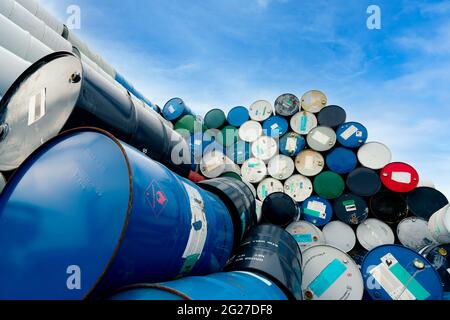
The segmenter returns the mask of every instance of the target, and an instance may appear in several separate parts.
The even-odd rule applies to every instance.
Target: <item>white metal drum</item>
[[[48,12],[41,4],[34,0],[16,0],[18,3],[28,10],[28,11],[41,20],[49,27],[57,33],[57,34],[62,35],[64,28],[63,22],[61,22]]]
[[[265,162],[260,159],[255,158],[251,158],[245,162],[244,163],[241,168],[241,172],[243,180],[250,183],[255,184],[256,184],[262,181],[267,175],[267,168]]]
[[[290,196],[294,201],[299,202],[303,202],[312,195],[313,190],[313,186],[311,180],[304,176],[300,175],[295,175],[286,180],[284,187],[284,192]]]
[[[269,175],[273,177],[275,179],[281,180],[285,180],[292,176],[295,170],[295,166],[294,161],[290,157],[283,155],[277,155],[269,161],[268,167],[268,171]]]
[[[320,126],[311,130],[307,137],[307,141],[309,146],[314,150],[321,152],[327,151],[333,148],[336,144],[337,138],[335,131],[328,127]]]
[[[321,111],[322,109],[326,107],[327,103],[327,99],[326,95],[322,92],[317,90],[313,90],[304,94],[301,100],[301,105],[303,110],[313,113],[317,113]]]
[[[405,246],[418,252],[425,247],[431,244],[435,243],[428,228],[428,222],[422,218],[414,217],[410,217],[403,220],[398,224],[397,229],[397,236],[401,244]]]
[[[257,189],[257,195],[259,200],[264,201],[267,196],[274,193],[283,192],[284,190],[283,184],[278,180],[271,178],[267,178],[260,182]]]
[[[381,143],[377,142],[370,142],[363,145],[358,151],[358,159],[362,165],[368,168],[375,170],[379,170],[383,168],[387,165],[392,161],[392,153],[390,149],[385,145]]]
[[[262,136],[256,141],[252,144],[252,152],[253,156],[264,161],[267,161],[274,157],[278,152],[278,144],[276,140],[270,137],[266,136]]]
[[[449,204],[432,215],[428,223],[428,228],[432,236],[435,241],[441,244],[446,244],[450,243],[450,206]]]
[[[223,153],[216,151],[212,152],[209,152],[204,155],[201,161],[200,166],[200,170],[203,176],[210,179],[220,177],[226,170],[226,157]]]
[[[317,127],[318,123],[317,117],[313,114],[309,112],[305,111],[300,111],[291,118],[290,123],[291,129],[295,132],[302,135],[307,135],[310,131],[316,127]]]
[[[390,244],[395,244],[395,236],[391,228],[385,223],[377,219],[370,218],[361,223],[358,227],[356,232],[357,238],[362,247],[369,251],[381,245]]]
[[[287,227],[286,230],[288,232],[294,237],[297,242],[302,253],[307,249],[314,246],[321,245],[325,245],[325,238],[323,232],[319,228],[312,224],[308,222],[304,221],[298,221],[294,222]]]
[[[274,114],[273,105],[269,102],[264,100],[260,100],[255,102],[249,107],[249,113],[251,120],[257,121],[260,122],[267,120],[267,119]]]
[[[31,64],[2,47],[0,47],[0,96],[3,96],[9,88],[14,82]]]
[[[295,161],[295,165],[298,172],[303,175],[308,177],[312,177],[317,175],[323,171],[325,164],[325,160],[321,153],[313,150],[304,150],[296,157]]]
[[[251,120],[246,122],[239,128],[239,132],[238,132],[240,140],[251,143],[256,141],[257,140],[262,136],[263,132],[262,126],[259,122]]]
[[[305,300],[362,300],[364,291],[364,285],[362,276],[359,268],[349,255],[331,246],[314,246],[304,251],[303,256],[303,274],[302,289]]]
[[[323,233],[325,237],[326,243],[327,245],[332,246],[342,251],[347,253],[351,251],[355,247],[356,243],[356,237],[355,233],[352,228],[348,225],[340,221],[332,221],[326,225],[323,229]]]

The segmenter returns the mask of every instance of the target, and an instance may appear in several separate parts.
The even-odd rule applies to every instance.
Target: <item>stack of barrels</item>
[[[439,299],[450,290],[450,277],[448,271],[450,264],[450,211],[447,198],[430,183],[422,182],[416,169],[407,163],[393,162],[391,150],[381,142],[369,141],[368,129],[360,122],[348,121],[346,112],[341,106],[329,105],[325,93],[313,89],[299,98],[293,94],[282,94],[273,104],[263,100],[257,101],[247,108],[242,106],[232,108],[227,114],[221,109],[212,109],[202,118],[193,114],[181,99],[171,99],[163,109],[163,116],[174,122],[175,130],[184,136],[191,146],[193,169],[198,165],[198,173],[205,179],[229,177],[242,181],[251,189],[256,199],[256,212],[259,223],[268,223],[285,228],[296,240],[303,256],[302,296],[306,299],[360,299],[364,297],[374,299]]]

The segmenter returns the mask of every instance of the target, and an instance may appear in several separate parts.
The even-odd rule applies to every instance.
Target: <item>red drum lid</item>
[[[417,171],[411,166],[407,164],[399,162],[395,162],[387,165],[382,169],[381,174],[381,178],[382,182],[386,187],[392,191],[402,193],[407,193],[413,190],[418,186],[419,180],[419,175]]]

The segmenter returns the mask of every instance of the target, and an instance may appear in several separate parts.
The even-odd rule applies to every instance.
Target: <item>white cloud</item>
[[[425,36],[420,36],[414,33],[409,34],[395,39],[396,43],[405,49],[415,51],[424,52],[428,54],[440,54],[444,55],[450,53],[450,22],[437,28],[433,34]]]

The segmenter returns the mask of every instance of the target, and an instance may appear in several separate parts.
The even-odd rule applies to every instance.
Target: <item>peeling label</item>
[[[358,132],[358,128],[356,126],[352,125],[342,133],[341,136],[344,140],[347,140],[356,133]]]
[[[28,116],[28,126],[30,126],[38,121],[44,116],[45,116],[46,110],[46,89],[44,88],[37,94],[31,97],[29,101]]]

